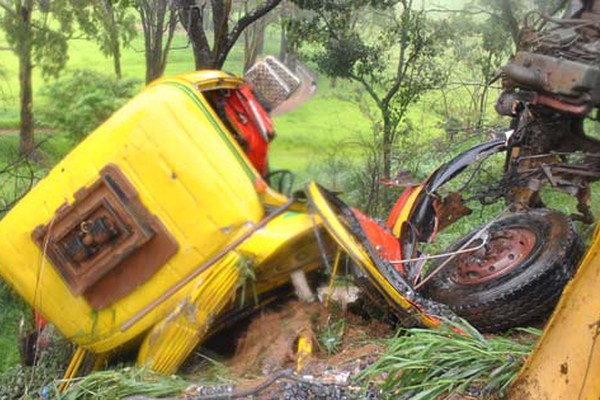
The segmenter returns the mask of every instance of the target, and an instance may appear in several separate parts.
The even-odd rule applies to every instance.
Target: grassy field
[[[347,84],[342,84],[335,90],[330,89],[326,79],[320,79],[317,94],[313,99],[292,112],[275,118],[277,137],[273,144],[272,167],[276,169],[282,168],[299,171],[303,181],[308,180],[307,171],[309,165],[314,164],[314,150],[323,148],[358,134],[369,134],[371,130],[370,123],[358,110],[356,106],[339,98],[336,94],[347,90]],[[12,53],[4,51],[0,60],[0,67],[4,70],[6,78],[0,82],[5,97],[0,103],[0,129],[18,129],[18,67],[16,58]],[[112,72],[112,61],[102,56],[94,44],[85,40],[70,41],[67,70],[90,68],[100,71]],[[193,70],[193,62],[192,51],[183,32],[178,32],[175,37],[173,49],[170,54],[166,75],[170,75]],[[124,77],[143,80],[145,72],[144,54],[139,50],[143,48],[143,38],[139,34],[130,47],[124,51],[122,60]],[[234,49],[225,66],[226,70],[239,74],[242,70],[243,50],[239,46]],[[44,99],[40,95],[40,90],[48,81],[41,76],[39,70],[35,70],[33,79],[34,85],[34,109],[43,106]],[[274,31],[268,36],[265,54],[277,54],[278,32]],[[7,44],[0,40],[0,47]]]

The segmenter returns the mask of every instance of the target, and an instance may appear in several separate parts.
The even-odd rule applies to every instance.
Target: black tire
[[[561,213],[546,209],[535,209],[530,211],[509,214],[498,219],[487,230],[491,238],[486,249],[496,246],[494,240],[504,240],[499,249],[509,253],[502,261],[515,259],[512,248],[519,252],[515,262],[511,262],[500,272],[488,272],[496,269],[488,264],[496,262],[493,256],[488,258],[489,251],[482,249],[485,258],[468,254],[457,255],[423,286],[423,295],[446,305],[483,332],[495,332],[518,326],[524,326],[547,317],[553,309],[565,285],[573,274],[584,251],[582,242],[571,220]],[[482,228],[478,228],[449,247],[449,253],[458,250]],[[521,237],[523,231],[532,239],[530,245],[526,245]],[[439,259],[428,271],[433,271],[446,260]],[[479,277],[475,268],[483,268],[483,274]],[[474,247],[475,242],[464,247]],[[516,235],[518,242],[513,241]]]

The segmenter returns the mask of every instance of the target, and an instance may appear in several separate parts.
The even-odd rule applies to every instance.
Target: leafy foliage
[[[80,29],[91,39],[97,43],[102,53],[106,56],[114,58],[115,72],[117,77],[121,78],[121,68],[120,64],[121,50],[121,45],[128,46],[137,33],[135,27],[135,17],[130,11],[131,6],[129,0],[89,0],[86,4],[75,8],[74,10]]]
[[[390,179],[393,166],[392,154],[398,138],[406,131],[403,127],[409,107],[428,91],[444,85],[448,74],[442,59],[453,31],[446,21],[428,19],[425,11],[413,8],[412,0],[296,0],[295,3],[307,13],[305,19],[289,22],[290,40],[298,44],[316,64],[321,71],[333,78],[345,78],[359,83],[370,100],[369,106],[376,109],[378,116],[373,122],[373,148],[377,149],[376,162],[369,164],[376,168],[366,172],[372,183],[367,198],[374,199],[365,211],[371,213],[375,212],[390,201],[377,187],[381,178]]]
[[[383,355],[359,375],[358,379],[366,383],[381,380],[379,386],[387,398],[416,400],[423,399],[435,399],[455,393],[482,396],[506,394],[508,388],[523,364],[540,332],[531,328],[514,331],[520,337],[513,339],[507,337],[497,336],[486,338],[466,322],[458,323],[446,322],[441,329],[425,329],[417,328],[401,331],[398,337],[386,340],[387,348]]]
[[[34,65],[38,66],[44,76],[57,76],[64,67],[68,59],[67,54],[67,41],[73,32],[72,4],[70,0],[42,1],[28,0],[10,2],[6,1],[0,1],[0,26],[4,31],[6,39],[19,61],[20,109],[20,152],[29,157],[34,156],[35,152],[33,114],[32,73]]]
[[[22,5],[13,9],[5,8],[0,18],[0,25],[6,34],[6,39],[16,54],[21,54],[31,47],[33,59],[41,69],[44,76],[57,76],[64,67],[68,59],[67,54],[68,45],[67,41],[74,31],[73,16],[70,0],[59,0],[48,2],[30,0],[22,2]],[[17,13],[27,5],[29,10],[32,14],[31,24],[27,27]]]
[[[80,139],[84,137],[112,114],[116,110],[135,94],[139,86],[139,81],[130,79],[124,80],[119,80],[96,71],[83,69],[73,71],[68,75],[47,86],[42,90],[42,94],[48,99],[40,113],[40,119],[44,125],[66,131],[76,138]]]

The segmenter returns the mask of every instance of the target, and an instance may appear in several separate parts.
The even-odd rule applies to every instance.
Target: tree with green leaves
[[[470,112],[460,114],[469,117],[474,116],[472,128],[481,129],[485,121],[485,113],[490,85],[498,76],[500,69],[518,48],[522,39],[521,31],[524,25],[526,16],[535,13],[550,15],[555,14],[567,3],[563,0],[530,0],[526,1],[506,0],[478,0],[467,5],[463,11],[452,16],[452,24],[456,30],[455,34],[463,39],[452,43],[456,62],[465,67],[456,69],[453,74],[453,79],[460,81],[463,89],[467,89],[471,102]]]
[[[131,11],[131,1],[127,0],[89,0],[76,7],[73,8],[80,28],[87,37],[95,41],[104,55],[113,59],[114,71],[117,78],[122,78],[121,61],[121,51],[122,47],[127,46],[135,36],[136,32],[135,25],[135,18]]]
[[[392,171],[392,154],[399,135],[405,130],[402,126],[410,106],[429,90],[443,85],[446,79],[446,72],[438,59],[444,53],[451,31],[444,21],[428,19],[425,11],[415,9],[411,0],[294,0],[300,8],[311,12],[303,20],[290,22],[291,38],[302,45],[310,44],[310,56],[321,71],[333,78],[345,78],[360,84],[379,114],[375,130],[377,145],[381,152],[381,162],[379,178],[389,179]]]
[[[67,41],[73,31],[73,15],[69,0],[55,0],[51,1],[37,0],[0,0],[0,25],[4,31],[8,42],[19,61],[20,106],[20,153],[27,155],[32,155],[35,148],[32,85],[32,71],[35,66],[39,66],[44,77],[55,76],[65,67],[67,59]]]
[[[230,22],[235,16],[232,0],[212,0],[208,2],[199,2],[195,0],[178,0],[178,11],[181,23],[186,30],[193,50],[196,69],[204,69],[208,68],[221,69],[229,53],[246,28],[264,16],[280,4],[282,0],[261,0],[256,2],[257,4],[240,13],[231,27]],[[209,15],[213,25],[209,28]]]
[[[436,105],[437,110],[445,119],[444,126],[450,136],[464,129],[468,131],[481,129],[486,121],[486,112],[489,105],[488,98],[491,84],[497,76],[501,67],[509,58],[513,52],[513,43],[510,33],[499,18],[483,18],[479,15],[473,15],[467,12],[453,13],[449,17],[448,21],[454,29],[454,35],[461,38],[450,43],[447,61],[455,65],[450,72],[448,85],[440,91],[443,100]]]
[[[472,10],[479,11],[488,16],[484,22],[491,23],[497,26],[496,32],[502,31],[508,34],[512,41],[506,43],[517,48],[521,39],[520,35],[525,16],[530,12],[535,12],[541,14],[554,15],[566,6],[567,0],[529,0],[525,1],[521,0],[477,0],[476,5],[467,6]]]

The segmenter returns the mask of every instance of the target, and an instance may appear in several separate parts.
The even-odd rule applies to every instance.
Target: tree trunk
[[[476,128],[480,130],[483,126],[485,114],[485,110],[487,101],[487,96],[492,76],[492,74],[486,73],[484,75],[484,83],[482,92],[480,96],[477,117]],[[492,62],[493,52],[489,50],[488,55],[486,62],[487,66],[484,71],[488,71],[492,70]]]
[[[109,23],[111,28],[109,33],[110,37],[110,43],[112,51],[113,62],[115,75],[118,79],[122,79],[121,62],[120,58],[121,56],[120,51],[119,32],[119,28],[117,24],[116,24],[114,7],[110,1],[106,0],[104,2],[105,11],[109,20]]]
[[[121,79],[122,77],[121,63],[120,56],[121,58],[120,47],[119,42],[117,41],[114,48],[113,49],[113,55],[114,71],[117,78],[117,79]]]
[[[217,0],[212,2],[213,32],[214,38],[212,47],[214,56],[214,60],[216,60],[220,54],[224,51],[227,44],[229,32],[229,19],[231,15],[231,0]],[[212,65],[218,68],[222,67],[222,63],[221,65]]]
[[[501,7],[504,18],[507,24],[511,34],[511,36],[515,45],[515,49],[519,47],[519,39],[520,29],[519,24],[514,14],[512,5],[510,0],[501,0]]]
[[[22,155],[32,156],[35,148],[34,131],[33,107],[32,86],[32,49],[31,36],[32,38],[31,18],[32,6],[31,1],[23,1],[18,9],[22,26],[23,40],[19,50],[19,72],[20,94],[20,139],[19,150]]]
[[[163,75],[163,71],[160,64],[161,59],[160,57],[160,53],[156,51],[158,49],[154,48],[146,53],[146,84],[148,84],[155,80],[159,78]]]
[[[244,42],[245,46],[244,65],[244,71],[246,71],[253,65],[254,65],[259,55],[264,51],[264,46],[266,25],[265,18],[258,20],[250,27],[244,31]]]
[[[175,27],[177,21],[173,1],[167,0],[136,0],[136,4],[141,19],[144,35],[146,70],[146,83],[149,83],[163,75],[166,67],[168,53],[171,45]],[[166,40],[164,37],[166,32]]]
[[[283,63],[287,62],[286,61],[287,49],[287,43],[288,43],[286,31],[284,27],[284,24],[281,24],[280,48],[279,53],[279,60]]]
[[[212,49],[209,43],[204,26],[205,2],[199,5],[196,0],[178,0],[180,21],[186,30],[193,48],[195,64],[197,69],[221,69],[230,51],[245,29],[251,24],[265,15],[278,5],[283,0],[268,0],[239,19],[233,28],[229,31],[229,19],[232,7],[232,0],[211,0],[214,35]]]
[[[214,57],[207,39],[204,28],[204,6],[200,7],[196,6],[194,0],[180,0],[179,17],[182,24],[186,30],[192,46],[195,64],[196,69],[206,69],[214,67]],[[216,18],[213,14],[213,20]]]
[[[393,138],[392,125],[389,117],[385,115],[383,117],[383,130],[382,155],[383,163],[382,178],[387,179],[391,179],[392,149],[393,151]]]

